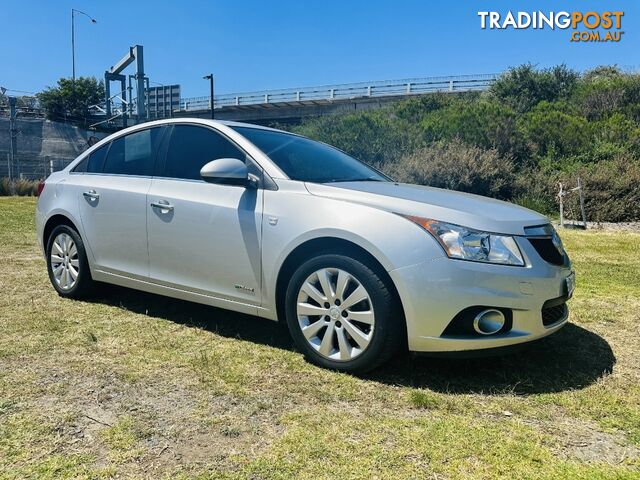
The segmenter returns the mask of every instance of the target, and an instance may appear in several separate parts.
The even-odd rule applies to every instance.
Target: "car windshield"
[[[245,137],[268,156],[290,179],[308,182],[323,183],[358,181],[389,181],[389,178],[343,152],[328,145],[296,135],[270,130],[247,127],[240,127],[234,126],[233,129]]]

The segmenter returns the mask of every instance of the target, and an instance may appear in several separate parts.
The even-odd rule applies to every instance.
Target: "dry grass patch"
[[[48,283],[44,262],[35,243],[33,222],[34,198],[0,198],[0,242],[6,257],[0,291],[0,479],[45,478],[637,478],[640,474],[640,367],[637,353],[640,318],[640,235],[628,233],[565,232],[564,237],[578,274],[578,288],[572,303],[571,325],[518,355],[481,361],[445,361],[403,355],[381,370],[359,378],[312,367],[296,352],[286,331],[269,321],[116,287],[104,287],[96,297],[84,302],[60,299]]]

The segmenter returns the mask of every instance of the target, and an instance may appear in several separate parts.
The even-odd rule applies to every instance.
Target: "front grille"
[[[528,238],[529,241],[541,257],[546,261],[552,264],[557,265],[563,265],[565,260],[563,255],[558,251],[551,238]]]
[[[561,320],[566,316],[567,312],[567,308],[566,303],[562,303],[550,306],[543,306],[542,311],[542,321],[544,326],[549,326]]]

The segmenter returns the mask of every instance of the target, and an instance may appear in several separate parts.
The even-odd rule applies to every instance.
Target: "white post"
[[[579,197],[581,212],[583,223],[585,230],[587,227],[586,216],[585,212],[584,201],[583,191],[580,177],[579,176],[577,180]]]
[[[559,197],[560,218],[560,227],[563,228],[564,226],[564,217],[563,219],[564,211],[563,199],[564,195],[563,185],[560,181],[559,185],[559,189],[560,189],[558,197]]]

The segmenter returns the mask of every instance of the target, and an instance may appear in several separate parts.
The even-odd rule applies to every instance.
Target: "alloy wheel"
[[[336,361],[349,361],[363,353],[371,342],[375,325],[375,316],[370,295],[360,281],[351,274],[338,268],[324,268],[314,272],[302,283],[297,298],[296,310],[298,322],[302,332],[307,341],[319,354],[328,359]]]
[[[51,246],[50,259],[51,267],[54,279],[59,288],[65,291],[72,289],[75,285],[79,274],[80,262],[77,247],[74,241],[70,235],[63,232],[56,236]]]

